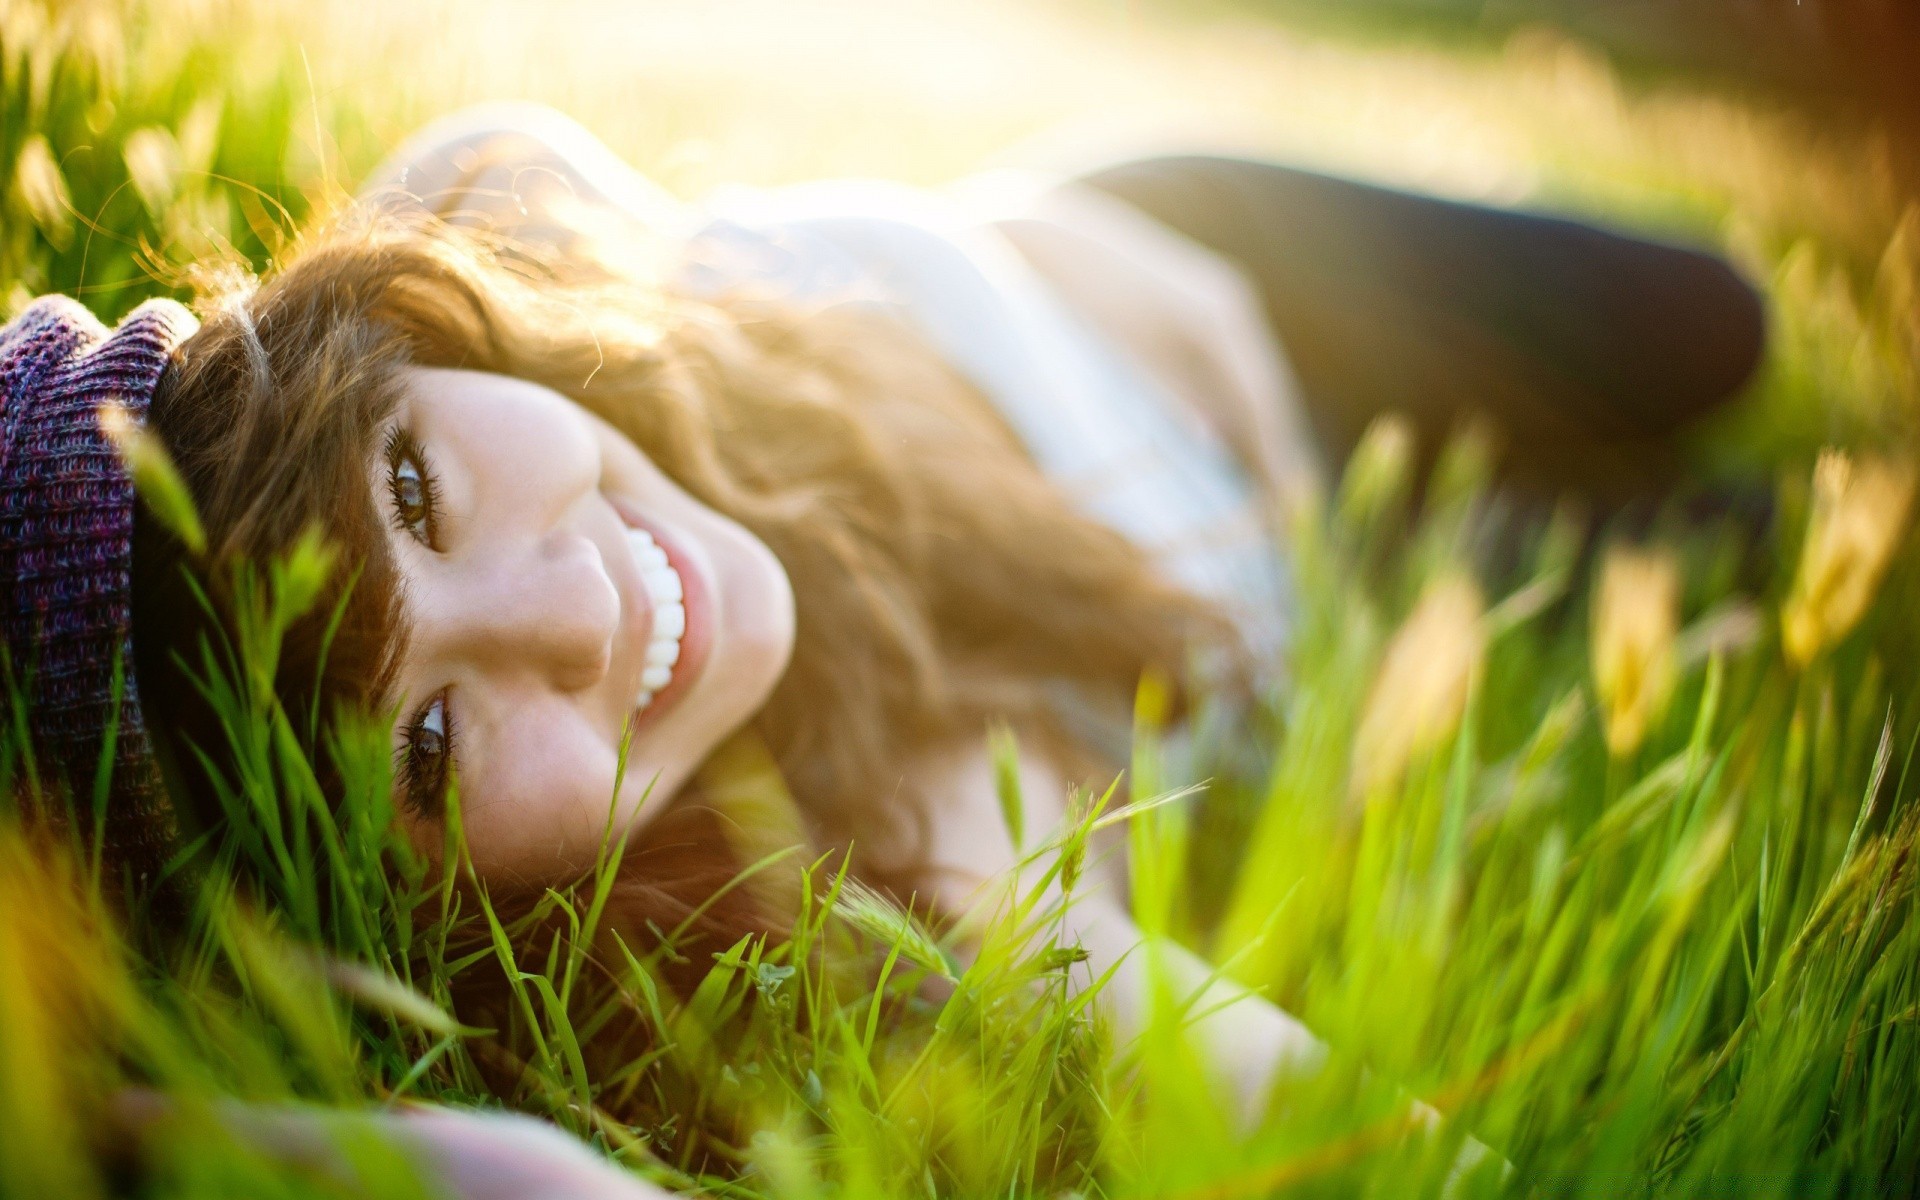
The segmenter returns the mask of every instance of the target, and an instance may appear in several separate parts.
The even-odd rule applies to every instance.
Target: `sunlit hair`
[[[1079,708],[1124,715],[1143,670],[1181,671],[1198,643],[1226,643],[1226,623],[1205,603],[1162,580],[1135,544],[1075,512],[1066,496],[1036,469],[991,406],[898,321],[849,306],[802,312],[743,296],[702,301],[631,283],[565,283],[506,260],[469,236],[429,221],[355,210],[304,239],[265,281],[233,280],[204,304],[205,327],[184,346],[153,405],[151,425],[178,460],[208,527],[214,559],[264,560],[316,525],[339,547],[354,583],[338,633],[322,656],[327,601],[291,636],[276,685],[289,710],[323,719],[340,708],[382,710],[407,633],[398,582],[370,484],[378,429],[395,409],[405,365],[493,370],[548,386],[614,424],[689,492],[763,538],[791,576],[798,613],[793,663],[754,723],[821,841],[911,839],[915,804],[900,792],[903,767],[917,754],[1002,719],[1079,766],[1098,757],[1056,714],[1063,693]],[[163,734],[204,744],[190,688],[168,661],[202,634],[195,605],[176,582],[181,550],[144,522],[137,552],[136,633],[141,685]]]

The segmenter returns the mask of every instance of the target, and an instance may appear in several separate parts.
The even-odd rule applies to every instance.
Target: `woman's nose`
[[[486,563],[457,583],[458,596],[446,632],[452,651],[483,666],[531,669],[564,690],[580,690],[597,684],[610,669],[613,641],[619,625],[620,599],[595,542],[579,533],[557,531]]]

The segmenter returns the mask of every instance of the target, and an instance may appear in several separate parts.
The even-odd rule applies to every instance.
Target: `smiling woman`
[[[762,541],[678,487],[615,429],[546,388],[511,377],[474,371],[410,368],[377,471],[390,521],[390,549],[406,582],[407,643],[394,691],[407,717],[397,732],[405,810],[417,822],[433,823],[452,776],[460,781],[469,844],[480,870],[554,879],[590,866],[600,845],[615,779],[621,798],[616,825],[626,827],[646,796],[672,797],[719,740],[759,709],[786,666],[793,638],[792,596],[785,573]]]
[[[1125,712],[1134,682],[1149,665],[1176,671],[1192,644],[1226,635],[1206,604],[1161,580],[1136,545],[1073,512],[979,398],[901,327],[867,312],[788,315],[753,300],[685,299],[626,283],[538,281],[497,262],[483,243],[439,224],[361,209],[302,248],[275,277],[215,302],[158,387],[150,421],[197,497],[213,543],[201,561],[144,513],[136,526],[134,632],[140,678],[166,759],[183,775],[204,765],[184,748],[222,743],[178,651],[211,634],[195,586],[230,606],[216,562],[269,560],[317,523],[350,565],[280,657],[278,691],[296,713],[345,707],[393,714],[400,811],[425,851],[438,852],[443,800],[457,784],[468,850],[489,879],[544,888],[591,867],[617,796],[616,831],[668,809],[718,742],[750,720],[784,767],[817,835],[843,844],[858,834],[876,874],[919,858],[920,807],[899,795],[903,766],[998,717],[1071,745],[1040,693],[1017,683],[1037,676],[1074,684],[1106,712]],[[652,864],[653,880],[675,876],[674,863]]]

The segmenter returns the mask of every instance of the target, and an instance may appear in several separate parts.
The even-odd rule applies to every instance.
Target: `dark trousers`
[[[1488,417],[1504,436],[1503,478],[1528,490],[1576,489],[1620,500],[1670,481],[1676,466],[1675,433],[1738,393],[1754,372],[1766,340],[1764,308],[1757,292],[1716,255],[1624,235],[1566,219],[1441,200],[1250,160],[1184,155],[1137,160],[1093,172],[1080,180],[1118,197],[1239,264],[1257,284],[1273,329],[1301,381],[1313,425],[1332,463],[1339,464],[1375,415],[1395,409],[1411,417],[1429,450],[1469,415]]]

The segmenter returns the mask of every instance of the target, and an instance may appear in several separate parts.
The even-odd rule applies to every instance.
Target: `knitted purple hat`
[[[113,404],[142,424],[163,369],[176,347],[198,326],[178,303],[156,299],[137,308],[111,333],[83,306],[63,295],[40,298],[0,331],[0,623],[4,623],[6,678],[0,680],[0,713],[19,699],[27,704],[32,749],[42,780],[59,779],[71,788],[79,811],[85,812],[110,755],[108,845],[149,865],[171,831],[133,679],[130,598],[134,489],[125,465],[101,429],[100,409]]]

